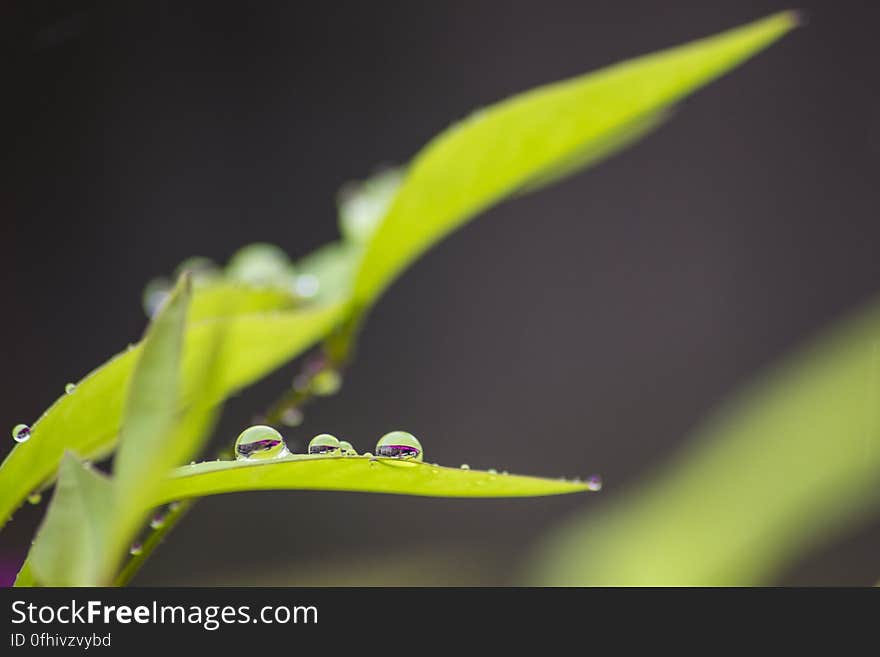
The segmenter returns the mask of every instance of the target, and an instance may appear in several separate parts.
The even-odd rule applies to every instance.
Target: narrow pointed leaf
[[[186,498],[250,490],[324,490],[353,491],[439,497],[530,497],[587,491],[589,487],[584,483],[566,480],[502,474],[437,466],[423,463],[382,458],[361,457],[332,457],[308,455],[293,455],[288,457],[266,461],[225,461],[207,462],[179,468],[165,481],[153,503],[158,504]]]
[[[651,128],[650,118],[766,47],[798,24],[795,12],[783,12],[744,26],[688,44],[624,62],[590,74],[531,90],[478,112],[440,134],[416,156],[391,207],[368,244],[355,281],[354,302],[357,308],[369,307],[397,275],[428,248],[475,215],[553,171],[571,173],[574,164],[582,165],[609,154]],[[627,135],[626,126],[635,128]]]

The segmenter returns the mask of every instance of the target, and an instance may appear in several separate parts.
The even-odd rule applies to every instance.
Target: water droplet
[[[281,434],[272,427],[264,425],[255,425],[243,431],[236,440],[235,447],[236,460],[257,459],[261,460],[274,458],[283,455],[286,448]]]
[[[506,476],[509,475],[509,472],[505,470],[504,469],[501,473],[502,476]]]
[[[304,417],[302,411],[295,407],[291,407],[284,410],[280,418],[282,423],[286,426],[292,427],[299,426],[303,421]]]
[[[357,452],[351,443],[347,441],[340,441],[339,444],[340,453],[344,456],[358,456]]]
[[[150,527],[155,530],[161,528],[165,525],[166,519],[166,515],[158,511],[153,517],[150,522]]]
[[[227,266],[227,275],[231,278],[252,285],[263,286],[267,285],[284,287],[289,283],[289,279],[292,269],[287,254],[281,249],[275,245],[263,243],[253,243],[242,248],[234,254]]]
[[[16,442],[22,443],[27,441],[31,435],[31,430],[29,426],[25,424],[17,424],[12,430],[12,436]]]
[[[144,289],[142,299],[143,308],[148,317],[152,318],[159,310],[168,298],[172,287],[171,282],[165,278],[155,278],[147,283]]]
[[[320,280],[313,274],[300,274],[294,278],[294,290],[297,295],[304,298],[310,298],[315,296],[318,292],[320,288]]]
[[[497,474],[497,470],[493,468],[491,468],[487,470],[488,473],[493,475]]]
[[[42,496],[40,492],[34,492],[28,496],[27,500],[30,504],[35,505],[40,503],[42,499]]]
[[[76,389],[76,385],[73,383],[67,383],[65,386],[65,393],[69,395],[73,393]]]
[[[142,554],[143,550],[143,546],[141,542],[134,542],[130,547],[129,551],[131,555],[136,556]]]
[[[331,369],[326,369],[319,372],[311,379],[310,386],[314,394],[321,396],[329,396],[337,393],[341,387],[342,383],[342,377],[338,371]]]
[[[471,467],[467,464],[462,464],[460,467],[460,469],[465,470],[469,470],[470,468]]]
[[[340,452],[340,442],[335,436],[325,433],[317,435],[310,440],[308,447],[308,454],[331,455],[338,455]]]
[[[590,475],[586,480],[586,484],[588,489],[592,491],[598,491],[602,489],[603,485],[603,481],[600,475]]]
[[[365,452],[362,456],[367,457],[372,459],[373,458],[373,454],[369,452]]]
[[[181,506],[181,502],[177,501],[175,501],[170,503],[168,508],[170,513],[171,512],[177,512]]]
[[[381,437],[377,443],[376,450],[377,456],[401,459],[412,459],[418,461],[423,461],[423,449],[421,444],[416,437],[407,432],[401,431],[392,431]]]

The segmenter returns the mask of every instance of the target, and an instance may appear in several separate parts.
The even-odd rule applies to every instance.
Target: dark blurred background
[[[370,316],[357,361],[340,394],[311,407],[304,426],[286,433],[301,446],[313,433],[330,431],[367,450],[384,431],[403,427],[421,436],[430,461],[555,476],[603,473],[609,498],[672,456],[686,434],[720,400],[810,334],[880,291],[878,157],[880,153],[877,4],[809,1],[809,25],[686,102],[671,123],[630,151],[549,190],[497,207],[428,254],[393,287]],[[384,163],[404,163],[435,133],[472,110],[524,89],[741,24],[787,6],[771,2],[541,2],[200,3],[4,2],[0,8],[6,95],[0,265],[4,308],[0,416],[7,426],[34,420],[64,388],[138,336],[146,325],[140,301],[143,284],[194,254],[223,260],[252,240],[279,243],[295,258],[336,236],[335,191]],[[139,584],[178,583],[509,583],[534,540],[568,514],[602,502],[600,495],[523,500],[445,500],[357,494],[268,492],[206,498],[141,573]],[[876,581],[880,568],[880,521],[795,564],[778,582],[786,584],[862,584]],[[290,382],[290,365],[228,404],[216,444],[227,443]],[[3,559],[20,559],[44,506],[22,509],[0,537]]]

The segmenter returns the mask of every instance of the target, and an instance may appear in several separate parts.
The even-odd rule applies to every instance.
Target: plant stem
[[[141,552],[130,559],[114,580],[114,586],[124,586],[128,584],[154,550],[158,547],[168,534],[180,521],[192,507],[198,498],[193,498],[178,502],[171,506],[165,516],[163,525],[152,531],[148,538],[144,541]]]

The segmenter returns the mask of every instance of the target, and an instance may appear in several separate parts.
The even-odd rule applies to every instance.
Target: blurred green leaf
[[[289,289],[274,287],[256,287],[233,281],[218,279],[196,286],[193,291],[188,318],[189,323],[195,323],[203,320],[257,313],[292,310],[302,303]]]
[[[153,505],[180,499],[240,491],[259,490],[338,490],[443,497],[526,497],[579,492],[589,490],[587,484],[568,480],[497,474],[482,471],[443,467],[419,462],[362,456],[332,457],[317,455],[291,455],[286,457],[263,461],[249,460],[205,462],[179,468],[164,483],[156,498],[152,501]]]
[[[119,446],[114,459],[114,483],[121,500],[135,496],[154,480],[159,481],[170,468],[189,458],[196,445],[165,441],[178,420],[180,373],[187,313],[191,292],[191,278],[185,274],[180,279],[174,291],[150,325],[142,343],[138,360],[134,366],[123,411]]]
[[[876,509],[880,499],[880,310],[880,305],[874,305],[767,373],[715,414],[690,442],[687,450],[652,481],[619,496],[608,508],[578,518],[549,541],[538,559],[533,582],[557,585],[751,585],[771,583],[783,567]]]
[[[384,289],[418,256],[468,219],[531,183],[570,172],[633,141],[655,124],[658,114],[688,94],[757,53],[797,25],[797,14],[784,12],[718,35],[626,62],[587,75],[531,90],[478,112],[440,134],[417,155],[389,211],[369,241],[354,286],[354,303],[356,308],[368,308]]]
[[[75,456],[67,452],[61,462],[57,484],[45,517],[37,534],[24,569],[17,581],[17,585],[31,585],[37,582],[55,586],[76,586],[100,584],[102,568],[106,559],[111,518],[114,512],[114,499],[111,482],[105,477],[79,461]]]
[[[30,440],[15,446],[0,467],[0,518],[4,523],[31,492],[51,482],[65,449],[71,449],[83,458],[98,459],[109,454],[115,446],[121,422],[125,395],[134,366],[140,352],[140,344],[119,354],[77,383],[75,391],[59,398],[32,427]],[[209,403],[219,403],[231,394],[264,376],[300,353],[329,332],[343,316],[343,307],[338,306],[233,316],[188,325],[185,338],[183,379],[181,389],[184,402],[190,401],[199,393]],[[215,375],[204,384],[198,376],[215,356],[218,364]],[[222,328],[223,338],[219,353],[213,354],[215,334]]]

